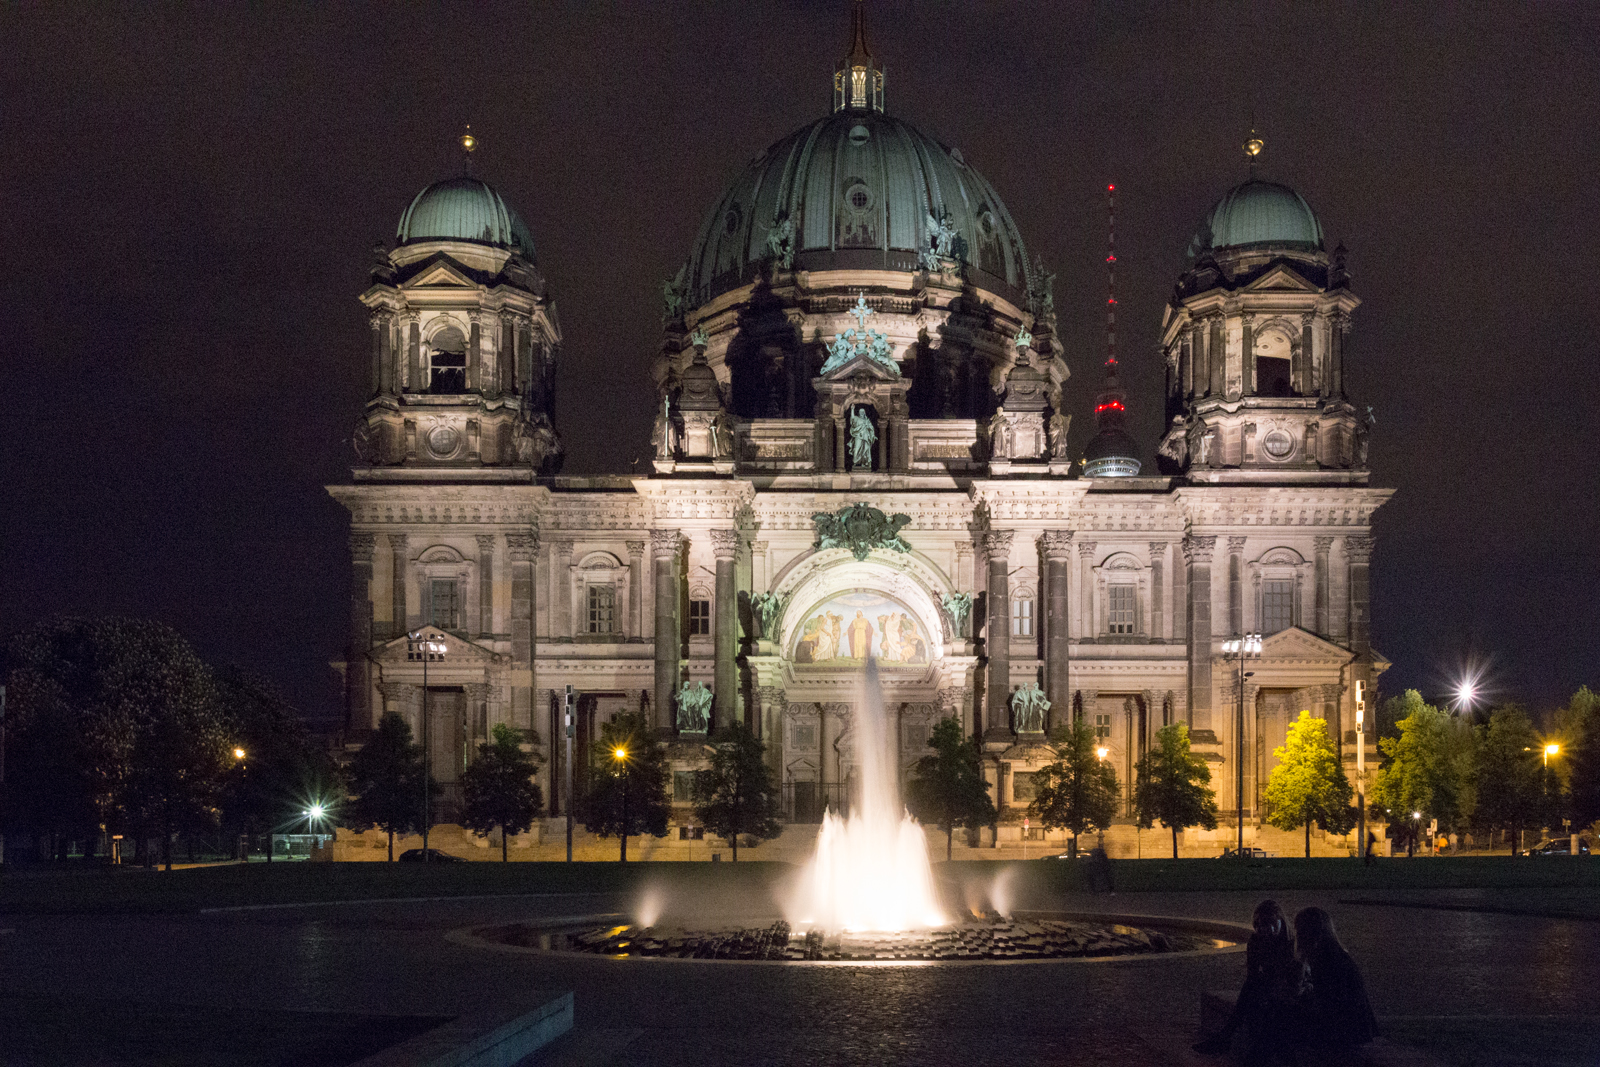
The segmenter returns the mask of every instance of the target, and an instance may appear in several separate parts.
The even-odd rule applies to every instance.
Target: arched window
[[[429,369],[429,392],[436,394],[457,394],[466,392],[466,341],[460,330],[450,325],[439,332],[430,340]]]

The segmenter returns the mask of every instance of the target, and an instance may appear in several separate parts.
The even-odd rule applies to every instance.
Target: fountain
[[[938,901],[923,829],[905,810],[900,799],[895,740],[885,708],[876,662],[869,659],[860,685],[855,724],[860,796],[846,818],[830,810],[824,814],[815,854],[803,872],[797,894],[786,909],[791,926],[813,928],[831,932],[899,932],[943,926],[949,921]]]

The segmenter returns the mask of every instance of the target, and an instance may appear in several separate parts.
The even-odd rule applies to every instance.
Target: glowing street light
[[[1104,760],[1109,755],[1109,747],[1101,746],[1095,749],[1097,758]]]
[[[1560,750],[1560,745],[1551,743],[1543,747],[1544,766],[1548,769],[1548,761],[1550,756],[1559,754]]]
[[[436,632],[430,633],[424,628],[408,634],[408,661],[421,660],[423,669],[422,748],[422,769],[424,800],[423,827],[423,862],[431,862],[431,853],[428,846],[429,833],[431,822],[431,793],[429,767],[429,699],[428,666],[430,661],[444,659],[447,648],[443,635]]]
[[[235,747],[233,750],[233,758],[237,761],[243,761],[246,757],[246,750],[241,747]]]
[[[1245,657],[1260,657],[1262,650],[1262,635],[1257,632],[1231,638],[1222,641],[1222,649],[1225,655],[1238,658],[1238,708],[1236,730],[1236,779],[1238,836],[1237,848],[1239,857],[1244,857],[1243,775],[1244,761],[1244,680],[1254,674],[1244,670]]]
[[[621,766],[622,788],[622,813],[620,862],[626,863],[626,852],[628,832],[628,805],[630,788],[628,754],[626,747],[619,746],[613,750],[613,759]]]

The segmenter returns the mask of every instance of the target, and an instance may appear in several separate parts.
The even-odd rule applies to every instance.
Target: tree
[[[1158,731],[1155,745],[1135,766],[1134,810],[1139,827],[1150,829],[1157,820],[1171,831],[1174,859],[1178,858],[1178,834],[1192,825],[1214,831],[1218,821],[1215,795],[1210,787],[1211,773],[1205,761],[1192,753],[1187,724],[1178,721]]]
[[[1544,789],[1538,738],[1531,720],[1520,707],[1509,705],[1492,709],[1488,726],[1480,728],[1476,764],[1478,802],[1474,815],[1475,824],[1490,831],[1505,830],[1511,834],[1513,857],[1523,830],[1537,823],[1544,804]]]
[[[616,835],[621,838],[620,862],[626,862],[627,836],[648,833],[658,838],[666,835],[671,809],[666,787],[667,775],[663,750],[651,739],[649,725],[643,714],[623,711],[601,727],[601,737],[592,745],[589,793],[582,804],[585,828],[604,837]]]
[[[1347,833],[1355,820],[1351,805],[1353,792],[1325,720],[1311,717],[1309,711],[1301,711],[1297,721],[1289,725],[1285,744],[1274,750],[1275,767],[1270,776],[1265,796],[1270,812],[1266,821],[1279,829],[1292,830],[1303,825],[1305,833],[1305,857],[1310,857],[1310,832],[1313,821],[1326,832]]]
[[[1569,804],[1574,828],[1600,821],[1600,697],[1585,686],[1576,693],[1558,718],[1566,733]]]
[[[907,790],[907,807],[919,821],[936,825],[947,833],[947,862],[953,854],[953,833],[958,826],[971,830],[994,823],[998,816],[981,771],[980,749],[976,740],[965,737],[959,719],[949,716],[935,725],[928,742],[933,753],[920,758],[915,765]]]
[[[419,830],[424,816],[424,779],[420,746],[413,743],[410,725],[398,713],[390,712],[382,716],[374,733],[352,759],[348,768],[349,787],[353,795],[343,814],[344,825],[361,831],[376,825],[388,835],[388,860],[394,861],[394,836]]]
[[[1471,730],[1466,723],[1453,722],[1443,711],[1425,703],[1416,690],[1409,690],[1399,699],[1399,709],[1407,713],[1396,721],[1399,736],[1380,738],[1379,744],[1385,760],[1370,792],[1372,802],[1388,811],[1391,825],[1407,833],[1413,854],[1421,820],[1416,813],[1433,816],[1443,826],[1454,824],[1471,815],[1474,800],[1470,779],[1473,750]]]
[[[1097,738],[1093,726],[1080,718],[1058,728],[1051,739],[1055,759],[1034,773],[1035,795],[1029,806],[1029,814],[1037,815],[1045,829],[1067,829],[1072,835],[1070,850],[1075,856],[1080,834],[1092,828],[1102,830],[1109,826],[1116,815],[1120,791],[1114,768],[1109,761],[1098,757],[1095,750]]]
[[[711,767],[696,776],[694,787],[695,814],[708,829],[731,842],[733,859],[736,863],[740,834],[747,834],[759,840],[772,840],[782,833],[780,796],[764,758],[766,748],[745,723],[736,722],[716,733],[711,740]]]
[[[340,770],[324,748],[317,743],[299,714],[270,684],[236,667],[224,667],[215,672],[219,703],[226,718],[235,751],[233,764],[224,780],[221,799],[223,829],[230,835],[268,834],[267,860],[273,859],[270,835],[303,819],[303,812],[313,804],[330,811],[343,793]]]
[[[528,830],[544,804],[541,788],[533,779],[541,763],[537,757],[522,750],[519,732],[505,723],[498,723],[493,726],[491,740],[479,746],[478,756],[460,777],[464,803],[463,825],[474,832],[487,834],[498,827],[502,837],[502,862],[508,861],[508,837]]]

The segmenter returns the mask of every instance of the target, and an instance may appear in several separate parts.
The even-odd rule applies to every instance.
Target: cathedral
[[[699,838],[688,796],[708,731],[741,720],[761,737],[794,825],[850,802],[854,708],[866,662],[876,661],[905,767],[923,755],[932,725],[954,715],[979,742],[1003,834],[1016,840],[1054,725],[1086,719],[1129,796],[1135,765],[1165,724],[1186,722],[1196,752],[1210,764],[1223,818],[1259,819],[1273,751],[1300,710],[1326,719],[1353,776],[1358,733],[1356,699],[1387,665],[1369,642],[1371,519],[1390,491],[1369,486],[1365,423],[1343,388],[1356,307],[1341,245],[1330,253],[1313,209],[1290,187],[1254,178],[1224,192],[1197,227],[1162,320],[1165,428],[1151,473],[1122,423],[1126,405],[1158,402],[1123,391],[1114,354],[1077,388],[1058,337],[1051,283],[997,191],[959,151],[894,115],[858,1],[848,53],[835,65],[829,113],[759,152],[707,213],[680,272],[663,287],[665,329],[654,364],[653,469],[647,477],[564,477],[553,381],[563,332],[527,226],[496,188],[465,174],[425,187],[401,214],[393,246],[378,248],[363,302],[371,325],[370,393],[355,427],[352,481],[328,490],[350,513],[353,584],[344,672],[348,743],[357,746],[386,711],[409,719],[446,797],[494,723],[516,726],[545,759],[540,775],[551,816],[564,814],[566,694],[573,694],[575,795],[584,795],[589,743],[618,711],[644,712],[670,756],[676,839]],[[1079,456],[1066,443],[1071,417],[1092,412],[1097,432]],[[1259,634],[1259,650],[1242,657],[1228,639]]]

